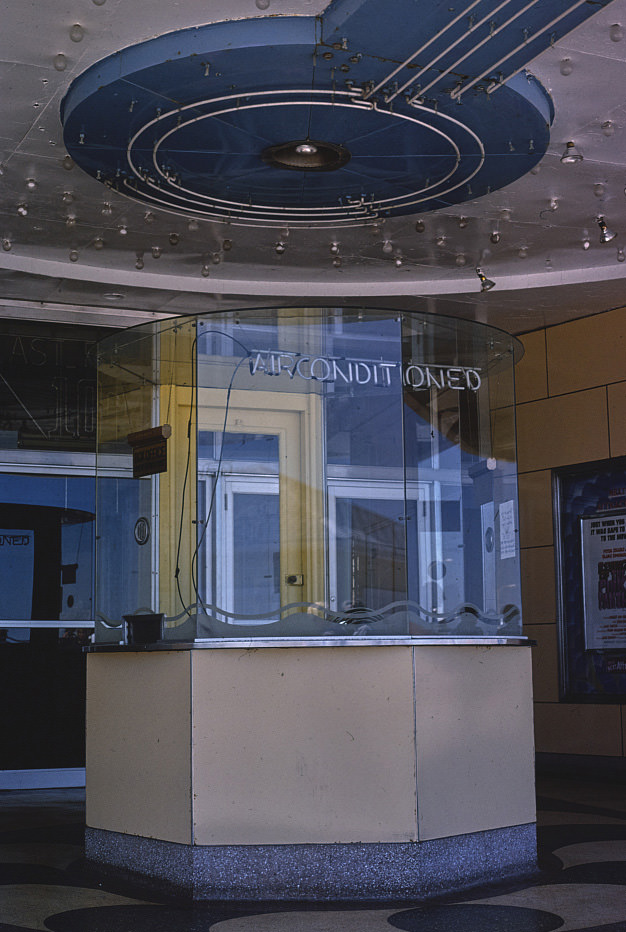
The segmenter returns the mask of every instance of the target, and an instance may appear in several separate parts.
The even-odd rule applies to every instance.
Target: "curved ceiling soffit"
[[[368,223],[382,217],[435,210],[488,194],[526,174],[545,155],[554,110],[548,94],[523,66],[610,0],[592,5],[582,0],[464,0],[463,8],[448,1],[425,5],[415,0],[395,0],[392,18],[386,0],[335,0],[319,17],[264,17],[186,29],[123,50],[94,65],[73,82],[62,104],[65,146],[76,163],[89,174],[119,192],[157,208],[205,218],[260,226],[342,226]]]

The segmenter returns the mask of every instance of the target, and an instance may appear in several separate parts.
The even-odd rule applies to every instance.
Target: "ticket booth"
[[[99,347],[98,458],[120,457],[136,477],[120,498],[104,483],[97,496],[96,641],[88,657],[87,852],[95,860],[173,882],[196,898],[345,899],[427,895],[533,869],[535,858],[533,759],[529,649],[521,627],[513,371],[519,344],[510,335],[476,323],[403,312],[338,307],[241,310],[156,323],[109,336]]]

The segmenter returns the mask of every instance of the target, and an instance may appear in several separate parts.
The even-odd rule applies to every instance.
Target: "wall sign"
[[[297,378],[307,381],[316,381],[347,385],[364,385],[390,387],[399,377],[403,386],[416,390],[443,389],[478,391],[482,383],[479,367],[418,363],[411,362],[405,363],[353,359],[342,357],[314,356],[277,351],[253,351],[250,360],[250,375],[287,376],[291,379]]]
[[[581,535],[583,578],[585,645],[587,650],[612,648],[626,649],[626,513],[614,513],[600,512],[594,515],[581,518]]]
[[[127,441],[132,448],[133,458],[133,477],[138,478],[167,471],[167,440],[171,435],[171,428],[169,424],[156,427],[128,434]]]

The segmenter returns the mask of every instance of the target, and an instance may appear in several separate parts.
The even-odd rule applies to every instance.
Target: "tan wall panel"
[[[521,550],[521,578],[523,617],[525,625],[529,624],[554,623],[556,619],[556,573],[554,559],[554,549],[549,546]]]
[[[519,475],[520,544],[522,548],[528,547],[549,546],[553,545],[553,519],[551,470],[543,470]]]
[[[535,708],[535,721],[536,751],[542,752],[612,756],[620,756],[622,752],[622,740],[620,706],[559,703],[536,703]]]
[[[416,840],[416,808],[412,658],[410,649],[400,647],[358,648],[325,648],[197,651],[193,653],[195,844],[263,844],[396,841]]]
[[[524,634],[537,643],[532,647],[533,691],[535,702],[559,702],[558,636],[556,624],[524,625]]]
[[[522,360],[515,366],[515,391],[517,404],[547,397],[546,341],[544,329],[525,335],[520,338],[524,346],[525,351]]]
[[[609,429],[610,441],[610,455],[614,457],[626,455],[626,382],[621,382],[608,386]]]
[[[442,646],[415,648],[419,830],[419,841],[535,821],[531,669],[531,656],[528,648]]]
[[[609,457],[606,391],[603,387],[587,391],[519,405],[517,409],[518,451],[518,466],[521,473]]]
[[[189,677],[190,653],[170,652],[88,654],[87,674],[87,824],[91,827],[185,843],[191,843],[190,703]]]
[[[622,380],[624,376],[624,358],[626,350],[626,308],[616,310],[570,322],[547,330],[548,385],[551,395],[562,394]]]

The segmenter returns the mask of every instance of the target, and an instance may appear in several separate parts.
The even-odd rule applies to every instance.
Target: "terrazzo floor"
[[[84,794],[80,789],[0,792],[0,932],[210,932],[436,932],[540,932],[578,930],[590,932],[626,932],[626,787],[617,784],[547,778],[538,785],[538,829],[541,871],[532,880],[480,889],[426,903],[376,905],[370,909],[361,904],[188,904],[164,892],[106,874],[83,860]]]

